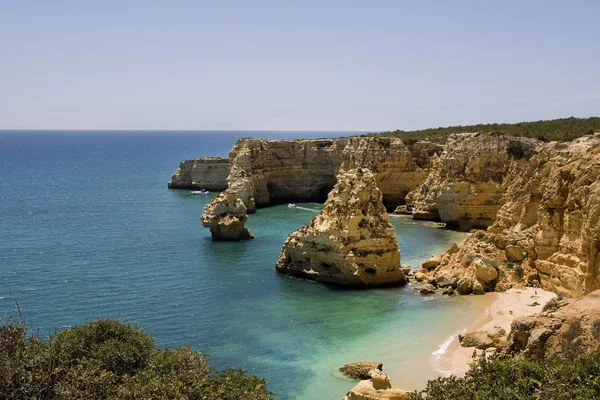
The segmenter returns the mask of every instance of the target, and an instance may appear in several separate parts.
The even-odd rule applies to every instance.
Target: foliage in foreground
[[[413,400],[518,400],[522,399],[533,400],[581,400],[600,399],[600,351],[590,355],[582,356],[573,360],[558,358],[542,360],[533,360],[519,357],[498,359],[488,361],[484,359],[475,365],[469,373],[463,378],[458,378],[454,376],[429,381],[425,390],[413,394]]]
[[[139,329],[114,320],[96,320],[84,325],[59,332],[45,342],[36,336],[28,336],[23,325],[9,322],[0,327],[0,398],[8,400],[33,399],[37,400],[56,399],[160,399],[233,400],[244,399],[255,400],[272,399],[272,394],[267,390],[265,380],[254,376],[246,376],[242,370],[230,370],[215,372],[207,363],[207,357],[187,348],[156,350],[152,339]]]
[[[426,140],[439,143],[445,143],[450,134],[459,133],[477,132],[484,133],[501,133],[506,135],[513,136],[536,138],[545,141],[570,141],[587,134],[592,134],[597,131],[600,131],[600,117],[580,118],[571,117],[559,119],[516,123],[512,124],[504,123],[483,124],[462,126],[457,126],[433,128],[421,130],[409,131],[398,130],[378,133],[373,135],[380,136],[390,136],[399,137],[405,140]]]

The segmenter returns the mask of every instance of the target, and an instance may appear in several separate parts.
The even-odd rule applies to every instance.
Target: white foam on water
[[[432,368],[443,376],[449,376],[456,372],[453,369],[445,368],[444,365],[447,360],[446,358],[449,354],[449,347],[457,338],[458,333],[450,336],[442,343],[438,349],[431,353],[431,357],[430,359]],[[466,332],[466,328],[461,330],[460,334],[464,334]]]
[[[318,213],[320,210],[313,209],[305,207],[299,206],[295,206],[297,207],[290,207],[290,208],[303,210],[308,211],[315,212],[313,213]]]

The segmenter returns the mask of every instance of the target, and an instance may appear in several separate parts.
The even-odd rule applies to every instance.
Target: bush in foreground
[[[156,350],[152,339],[139,329],[114,320],[98,320],[56,333],[46,342],[35,336],[27,336],[23,325],[10,322],[0,327],[0,398],[9,400],[84,399],[154,399],[235,400],[242,399],[255,400],[272,399],[272,393],[267,389],[265,380],[254,376],[247,376],[242,370],[230,370],[215,372],[207,363],[207,356],[186,348]]]
[[[542,360],[533,360],[519,357],[498,359],[488,361],[484,359],[476,364],[464,378],[458,378],[454,376],[429,381],[425,390],[415,393],[412,398],[416,400],[511,400],[515,399],[540,400],[581,400],[600,399],[600,351],[571,360],[558,358]]]

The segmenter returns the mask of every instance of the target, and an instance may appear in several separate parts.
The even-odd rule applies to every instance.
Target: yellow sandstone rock
[[[337,183],[331,192],[321,212],[306,225],[298,230],[291,233],[283,246],[276,268],[280,272],[318,281],[346,285],[363,287],[401,285],[406,283],[406,278],[400,266],[400,254],[394,228],[388,221],[388,216],[382,202],[382,194],[376,184],[374,175],[370,170],[358,168],[339,175]]]

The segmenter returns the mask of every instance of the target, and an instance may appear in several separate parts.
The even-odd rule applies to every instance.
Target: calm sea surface
[[[308,222],[322,206],[304,202],[296,210],[281,206],[258,210],[247,223],[257,239],[238,243],[211,242],[209,231],[201,226],[199,218],[210,196],[194,196],[184,190],[167,190],[167,181],[182,159],[211,155],[226,156],[237,137],[294,138],[336,137],[350,134],[346,132],[51,132],[0,132],[0,317],[4,319],[17,314],[8,287],[18,300],[29,327],[44,335],[100,317],[118,318],[136,324],[155,338],[158,347],[176,347],[187,344],[211,356],[211,364],[217,368],[237,367],[266,378],[277,399],[339,399],[355,384],[334,371],[344,363],[363,360],[381,360],[396,385],[408,389],[421,388],[427,379],[436,376],[434,352],[478,310],[476,301],[466,298],[439,299],[417,295],[410,287],[361,291],[340,289],[276,274],[274,266],[287,234]],[[465,237],[461,234],[396,216],[392,218],[402,250],[402,263],[414,265]]]

